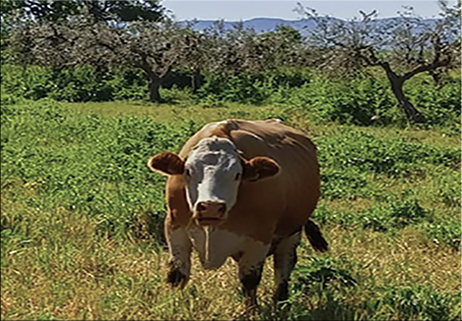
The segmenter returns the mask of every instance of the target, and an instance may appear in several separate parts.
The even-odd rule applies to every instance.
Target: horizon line
[[[229,22],[241,22],[259,19],[263,19],[280,20],[291,22],[295,22],[313,19],[317,17],[302,18],[298,19],[288,19],[276,17],[265,17],[261,16],[263,17],[254,17],[245,19],[235,20],[229,20],[221,18],[214,19],[210,19],[194,18],[190,19],[176,20],[177,22],[181,22],[185,21],[190,22],[196,20],[201,21],[214,22],[218,21]],[[406,18],[408,17],[394,16],[390,16],[388,17],[379,17],[371,19],[373,20],[379,20],[395,18]],[[324,16],[319,16],[322,18],[332,18],[345,21],[350,19],[341,18],[333,16],[326,15]],[[441,17],[437,17],[431,16],[433,17],[420,17],[425,20],[430,19],[437,19]]]

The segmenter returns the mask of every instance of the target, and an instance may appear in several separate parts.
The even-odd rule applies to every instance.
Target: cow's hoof
[[[274,301],[277,302],[286,301],[288,298],[288,285],[287,281],[282,281],[278,286],[276,291],[274,295]]]
[[[245,310],[243,314],[243,317],[246,319],[256,319],[259,313],[259,307],[257,303],[255,302],[246,302],[245,305]]]
[[[188,280],[187,276],[182,273],[177,269],[173,269],[169,271],[167,277],[167,283],[169,283],[173,288],[178,287],[183,288],[187,282]]]

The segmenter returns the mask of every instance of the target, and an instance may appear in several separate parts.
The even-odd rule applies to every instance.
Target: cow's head
[[[217,225],[226,220],[229,210],[236,204],[239,184],[243,181],[256,181],[276,175],[279,171],[279,166],[275,161],[267,157],[257,157],[247,160],[241,157],[236,147],[230,140],[225,138],[212,137],[202,139],[190,153],[185,162],[177,154],[170,152],[163,152],[152,157],[148,162],[148,167],[152,170],[168,175],[183,175],[185,180],[187,201],[196,222],[200,225]]]

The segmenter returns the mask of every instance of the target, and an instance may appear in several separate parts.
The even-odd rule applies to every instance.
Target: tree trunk
[[[191,83],[192,91],[195,95],[196,94],[201,85],[201,78],[200,69],[194,69],[193,73],[191,77]]]
[[[150,79],[149,82],[148,86],[149,90],[149,100],[152,102],[162,102],[162,100],[159,89],[160,89],[161,85],[161,82],[159,77],[155,77],[154,79]]]
[[[387,70],[387,75],[389,80],[391,84],[392,90],[402,110],[404,111],[407,118],[411,123],[425,123],[426,121],[425,117],[418,111],[408,99],[405,95],[403,90],[404,80],[393,72]]]
[[[159,75],[153,70],[153,66],[149,63],[146,56],[142,54],[142,60],[135,65],[143,70],[148,80],[149,100],[152,102],[159,102],[157,103],[163,102],[159,91],[163,81],[170,72],[171,66],[167,67],[163,74]]]

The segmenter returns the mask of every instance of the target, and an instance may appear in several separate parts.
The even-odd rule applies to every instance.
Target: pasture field
[[[322,175],[322,198],[313,218],[330,244],[330,252],[323,254],[314,253],[304,236],[299,252],[299,261],[291,279],[290,294],[284,313],[278,314],[272,309],[271,298],[273,292],[272,259],[267,260],[259,293],[260,308],[253,318],[260,320],[460,320],[461,310],[460,212],[461,202],[460,172],[461,156],[459,132],[442,127],[430,129],[344,125],[315,122],[298,110],[283,107],[228,104],[217,106],[158,105],[140,102],[86,103],[60,103],[47,99],[32,101],[19,99],[1,104],[1,320],[83,320],[87,319],[110,320],[222,320],[245,319],[235,263],[231,259],[217,271],[204,271],[194,255],[192,278],[183,291],[172,290],[165,283],[167,254],[163,234],[165,177],[148,171],[146,163],[150,156],[164,150],[178,151],[187,138],[207,122],[229,118],[259,119],[280,118],[287,124],[306,131],[317,145]]]

